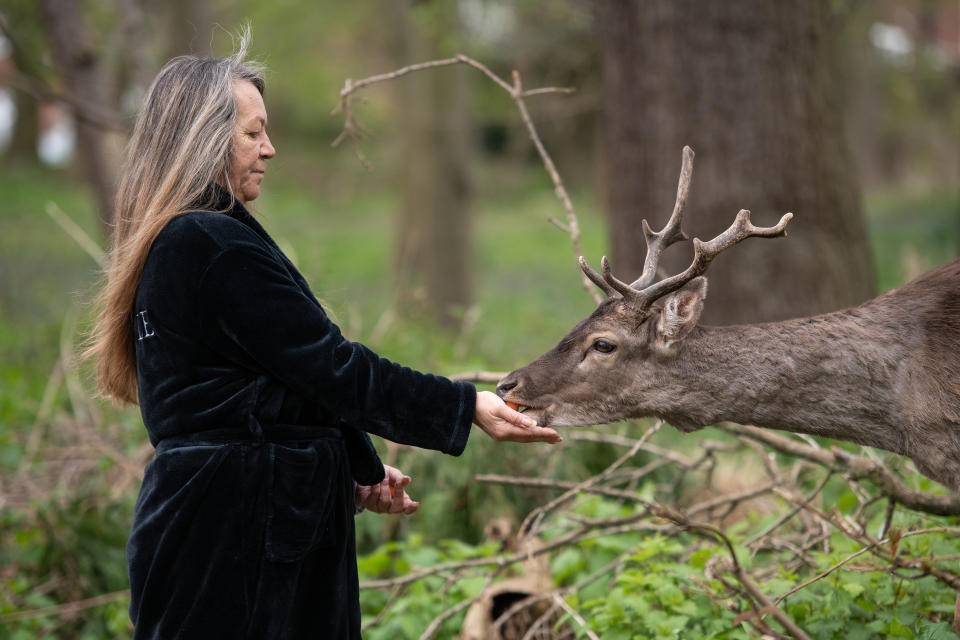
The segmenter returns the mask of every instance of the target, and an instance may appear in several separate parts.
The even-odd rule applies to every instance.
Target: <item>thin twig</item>
[[[344,114],[344,129],[331,146],[337,147],[346,137],[350,139],[358,156],[365,167],[370,171],[370,166],[360,151],[358,143],[360,128],[353,113],[351,103],[354,93],[360,89],[376,83],[393,80],[414,72],[459,64],[465,64],[479,71],[509,94],[514,101],[524,125],[544,166],[554,185],[554,190],[566,213],[567,220],[566,227],[576,257],[583,255],[579,223],[571,200],[552,158],[544,146],[526,106],[524,97],[549,93],[570,93],[574,90],[570,88],[546,87],[524,91],[519,72],[514,70],[512,74],[512,84],[507,82],[481,63],[462,54],[458,54],[454,57],[409,65],[391,72],[371,76],[357,81],[348,78],[340,94],[340,102],[332,114]],[[598,305],[603,298],[584,273],[580,273],[584,288]]]
[[[444,622],[466,608],[467,608],[482,598],[486,590],[491,584],[500,571],[498,570],[490,573],[487,577],[486,583],[477,596],[465,600],[449,608],[434,619],[421,635],[419,640],[432,640],[439,631]],[[383,611],[386,611],[390,603],[384,606]]]
[[[576,621],[579,626],[583,628],[588,637],[594,640],[599,640],[599,637],[588,627],[586,622],[579,613],[574,610],[564,599],[558,595],[554,595],[554,602],[563,609],[572,619]]]
[[[791,595],[824,578],[852,560],[862,555],[890,542],[888,537],[865,546],[804,583],[797,585],[774,600],[775,604],[778,604]],[[918,535],[925,535],[933,533],[948,533],[952,535],[960,535],[960,529],[945,527],[940,528],[931,528],[906,532],[901,535],[901,539]]]
[[[535,636],[543,626],[549,623],[560,607],[555,603],[550,607],[534,621],[520,640],[534,640]]]
[[[392,605],[399,599],[400,595],[404,592],[406,585],[398,585],[393,588],[387,601],[376,616],[361,626],[361,631],[364,632],[380,623],[387,613]]]
[[[830,451],[815,448],[801,443],[791,438],[755,427],[725,423],[716,426],[727,431],[762,442],[781,452],[813,461],[830,469],[844,472],[856,479],[870,479],[884,495],[896,500],[899,504],[912,510],[937,515],[960,515],[960,495],[952,493],[948,495],[937,495],[914,490],[908,487],[886,467],[865,457],[854,455],[835,447]]]
[[[775,522],[743,543],[744,546],[749,546],[759,540],[766,537],[785,523],[811,502],[823,489],[832,476],[832,472],[828,472],[821,482],[807,497],[802,503],[797,505],[790,511]]]
[[[78,225],[58,207],[53,201],[46,203],[46,212],[102,269],[106,266],[106,255],[103,249]]]
[[[65,603],[58,605],[36,609],[13,612],[0,615],[0,624],[5,624],[33,618],[48,616],[62,617],[72,615],[84,610],[121,600],[130,596],[130,590],[128,589],[82,600]]]
[[[524,520],[520,527],[520,531],[524,536],[536,533],[545,515],[576,496],[579,492],[588,487],[595,486],[608,477],[618,468],[628,460],[634,457],[641,449],[646,441],[663,426],[663,420],[658,420],[635,444],[630,450],[615,461],[602,472],[580,483],[562,494],[547,504],[532,511]]]

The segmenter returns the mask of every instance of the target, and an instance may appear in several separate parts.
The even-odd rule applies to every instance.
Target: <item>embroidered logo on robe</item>
[[[154,336],[155,332],[153,326],[149,323],[146,310],[142,310],[135,314],[135,325],[138,341],[142,341],[146,338]]]

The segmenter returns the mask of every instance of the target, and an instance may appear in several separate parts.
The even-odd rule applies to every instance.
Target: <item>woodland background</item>
[[[526,0],[227,1],[6,0],[0,8],[0,149],[0,638],[129,638],[124,546],[142,467],[152,454],[136,409],[121,411],[93,397],[89,366],[76,363],[75,349],[89,323],[101,249],[108,243],[111,190],[126,132],[142,91],[166,59],[184,53],[224,55],[243,23],[253,28],[253,56],[268,65],[266,101],[276,150],[255,209],[350,337],[417,369],[446,374],[511,370],[545,351],[592,309],[562,225],[565,212],[508,94],[473,69],[460,65],[411,74],[358,92],[352,109],[367,135],[332,148],[345,123],[334,111],[345,82],[462,52],[507,80],[516,69],[527,87],[574,87],[574,93],[529,96],[526,104],[577,211],[585,257],[611,256],[617,274],[639,273],[643,255],[640,219],[662,226],[672,207],[683,144],[698,153],[686,231],[711,237],[747,207],[758,224],[773,224],[785,210],[796,213],[786,240],[747,242],[713,265],[707,323],[760,322],[854,305],[960,254],[960,4],[955,0],[694,1]],[[716,638],[776,637],[951,638],[960,551],[956,505],[940,514],[898,503],[874,476],[861,477],[827,454],[837,443],[787,438],[806,449],[800,453],[727,425],[684,436],[642,421],[575,431],[559,447],[498,445],[475,433],[461,459],[379,443],[383,455],[414,478],[410,491],[423,505],[411,519],[363,514],[357,521],[367,637],[495,637],[466,613],[487,587],[505,579],[526,581],[513,592],[550,596],[511,611],[518,598],[497,601],[503,637]],[[840,445],[927,496],[947,496],[901,457]],[[679,248],[667,256],[675,270],[687,258]],[[534,559],[511,555],[547,545]]]

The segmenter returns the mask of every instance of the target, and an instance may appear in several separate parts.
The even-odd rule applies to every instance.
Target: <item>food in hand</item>
[[[507,406],[515,411],[519,411],[519,405],[516,403],[508,401],[504,402]]]

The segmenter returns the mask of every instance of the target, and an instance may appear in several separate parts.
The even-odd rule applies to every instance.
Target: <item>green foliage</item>
[[[739,625],[735,625],[736,612],[718,604],[719,598],[703,587],[704,580],[693,580],[701,575],[700,571],[693,572],[690,565],[682,561],[687,549],[679,538],[645,537],[639,541],[610,588],[601,597],[585,601],[582,606],[593,629],[605,638],[658,639],[695,637],[734,639],[751,637]],[[705,557],[704,553],[716,553],[711,548],[699,551],[698,563]],[[714,591],[723,591],[718,582],[709,587]]]
[[[746,639],[760,635],[749,625],[751,605],[741,594],[728,588],[737,580],[722,568],[729,559],[727,548],[704,543],[688,534],[666,536],[636,532],[613,536],[602,536],[567,547],[552,555],[551,572],[557,586],[576,585],[614,559],[616,568],[584,586],[566,600],[579,610],[591,629],[603,638],[656,639],[681,638]],[[912,579],[894,574],[880,555],[857,571],[838,571],[786,598],[780,606],[810,636],[817,639],[924,638],[957,638],[949,623],[952,615],[954,591],[931,577]],[[382,613],[391,598],[387,591],[363,590],[363,609],[366,620],[383,615],[369,635],[375,638],[417,638],[436,616],[479,593],[484,573],[460,571],[448,580],[435,575],[411,585]],[[456,544],[460,554],[450,553],[446,542],[425,550],[422,537],[412,536],[408,541],[385,545],[360,558],[361,580],[406,575],[414,570],[469,557],[489,557],[496,549]],[[849,555],[858,545],[838,535],[834,552],[813,554],[817,566],[799,570],[780,570],[759,586],[771,597],[784,593]],[[901,552],[921,557],[935,547],[943,555],[960,552],[960,540],[945,534],[904,538]],[[623,506],[590,497],[577,513],[623,513]],[[760,554],[753,569],[774,568],[790,559],[791,554]],[[463,612],[447,620],[439,637],[450,637],[462,625]],[[736,549],[741,562],[750,556],[746,549]],[[778,627],[770,615],[765,623]]]
[[[133,507],[131,495],[115,502],[103,501],[106,489],[94,483],[85,487],[86,491],[60,501],[55,497],[42,504],[37,504],[29,515],[7,511],[0,514],[0,565],[4,568],[0,576],[0,615],[23,610],[38,610],[84,599],[90,596],[120,592],[117,597],[84,611],[82,616],[66,618],[50,614],[0,624],[0,638],[114,638],[129,637],[132,631],[128,614],[129,598],[122,592],[128,587],[124,549]]]
[[[485,577],[474,575],[451,580],[438,576],[432,576],[419,580],[404,588],[401,598],[391,605],[377,623],[364,633],[364,637],[374,640],[383,639],[418,638],[434,619],[452,606],[479,595],[486,583]],[[490,544],[475,546],[452,540],[445,540],[433,545],[426,545],[423,535],[415,534],[404,540],[385,544],[371,553],[359,558],[358,567],[361,581],[385,577],[399,577],[409,574],[413,568],[429,568],[443,563],[462,561],[467,558],[479,558],[490,557],[496,553],[498,545]],[[390,594],[375,590],[363,590],[361,594],[361,608],[366,620],[375,616],[390,602]],[[463,623],[465,610],[448,619],[442,627],[438,637],[453,637]]]

